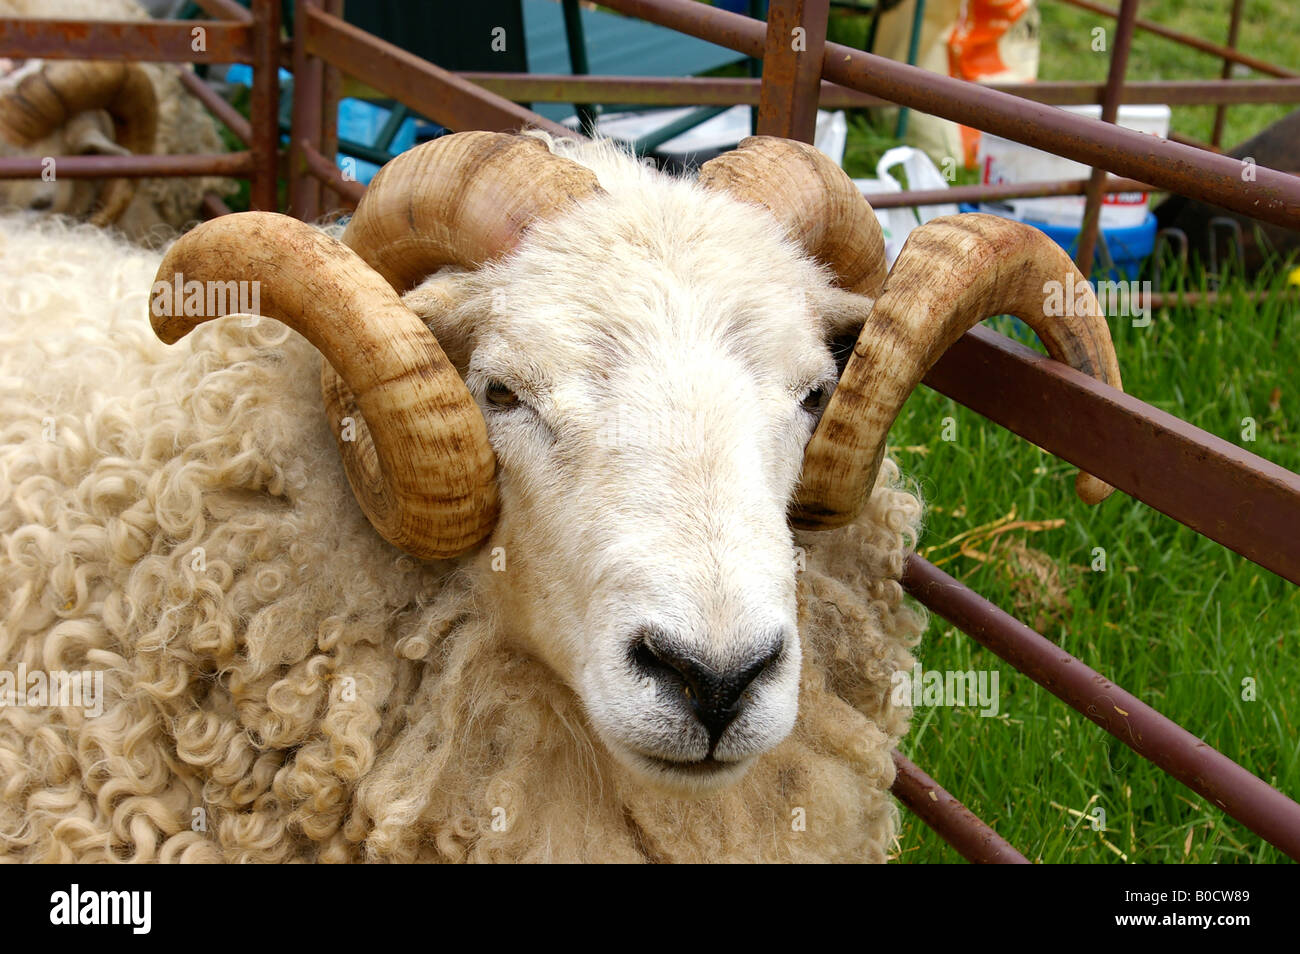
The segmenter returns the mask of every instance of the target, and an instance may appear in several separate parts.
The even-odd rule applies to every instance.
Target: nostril
[[[31,200],[29,208],[35,211],[42,211],[50,209],[53,204],[53,199],[47,196],[42,196]]]
[[[784,651],[784,637],[763,640],[762,648],[751,653],[740,663],[710,665],[695,651],[660,630],[650,630],[635,644],[632,654],[634,662],[642,672],[652,677],[662,687],[670,686],[682,694],[699,720],[708,731],[714,743],[742,710],[745,692],[759,676],[781,657]]]
[[[681,678],[681,671],[655,649],[648,637],[643,637],[636,642],[633,648],[632,657],[637,667],[643,672],[656,678],[668,676]]]

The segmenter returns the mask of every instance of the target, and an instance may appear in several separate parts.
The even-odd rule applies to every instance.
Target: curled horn
[[[703,164],[697,181],[706,188],[726,192],[741,200],[768,209],[785,227],[789,238],[803,246],[808,254],[832,269],[841,288],[874,298],[879,293],[887,271],[882,231],[874,212],[845,172],[818,150],[807,144],[773,137],[749,137],[736,149]]]
[[[835,269],[841,287],[876,298],[835,391],[805,451],[801,486],[791,520],[805,529],[830,529],[854,521],[870,497],[884,452],[887,433],[905,401],[937,359],[965,332],[985,318],[1007,313],[1021,318],[1039,335],[1052,357],[1117,388],[1123,387],[1107,323],[1088,284],[1062,249],[1036,228],[994,216],[974,214],[937,218],[913,231],[887,278],[876,217],[849,178],[835,164],[805,144],[761,137],[743,141],[740,149],[705,164],[699,177],[707,186],[724,188],[743,199],[765,206],[802,241],[807,252]],[[1050,281],[1066,288],[1073,278],[1074,287],[1086,289],[1087,301],[1054,315],[1048,307]],[[1076,480],[1076,493],[1087,503],[1098,503],[1114,489],[1082,471]],[[818,181],[833,195],[818,200],[807,198]],[[825,225],[807,224],[816,214],[824,217]],[[725,160],[723,175],[709,169]]]
[[[992,215],[970,214],[935,218],[911,233],[866,321],[842,377],[805,452],[803,480],[794,520],[801,526],[828,529],[854,520],[870,495],[884,453],[887,433],[903,404],[933,364],[965,332],[986,318],[1008,313],[1025,321],[1040,337],[1052,357],[1119,389],[1123,386],[1108,327],[1090,287],[1064,251],[1037,228]],[[1067,288],[1072,277],[1075,288],[1086,289],[1087,301],[1054,315],[1048,306],[1050,282]],[[1114,489],[1082,471],[1076,481],[1076,494],[1088,504],[1099,503]]]
[[[156,275],[159,283],[228,280],[231,275],[250,275],[259,282],[260,311],[287,324],[313,343],[347,389],[350,406],[356,407],[355,437],[345,440],[342,416],[329,414],[353,493],[376,531],[394,545],[424,559],[447,558],[469,550],[490,532],[497,514],[495,463],[482,416],[472,396],[424,323],[404,305],[392,287],[348,247],[294,218],[273,213],[250,212],[213,219],[181,237],[165,256]],[[160,309],[156,297],[150,313],[154,331],[165,342],[174,343],[199,324],[223,314],[186,315],[178,302]]]
[[[527,136],[475,131],[448,135],[406,152],[385,165],[368,187],[342,239],[401,293],[445,265],[476,267],[510,253],[531,223],[558,214],[573,203],[602,192],[593,172],[550,151],[541,140]]]
[[[574,162],[555,155],[538,139],[507,134],[473,131],[444,136],[403,153],[383,167],[370,184],[345,231],[343,241],[400,294],[447,264],[475,268],[513,251],[530,223],[559,213],[574,202],[601,192],[594,173]],[[331,421],[374,419],[360,403],[350,382],[330,361],[322,365],[322,394]],[[475,460],[476,473],[486,473],[492,497],[473,540],[467,534],[465,550],[489,534],[496,517],[495,459],[486,438],[463,444]],[[340,452],[350,475],[363,467],[366,444],[339,441]],[[453,370],[456,388],[463,392],[476,419],[476,433],[486,433],[479,410]]]
[[[16,146],[27,146],[48,136],[74,116],[87,110],[103,109],[111,116],[117,143],[132,154],[141,155],[154,152],[158,117],[158,105],[152,84],[143,70],[135,64],[106,62],[61,61],[47,63],[25,76],[0,99],[0,135]],[[135,193],[135,180],[116,178],[107,181],[90,221],[101,226],[110,224],[118,219],[129,205]]]
[[[158,281],[171,282],[176,274],[202,281],[246,274],[261,281],[261,310],[307,337],[327,359],[322,368],[322,394],[353,492],[376,530],[394,545],[424,559],[449,558],[473,548],[490,533],[498,513],[494,457],[479,408],[431,332],[397,295],[446,264],[476,267],[511,252],[531,223],[600,191],[593,172],[553,154],[538,139],[472,131],[443,137],[402,154],[383,168],[367,190],[340,243],[295,219],[270,213],[247,213],[214,219],[180,238],[159,268]],[[165,341],[173,342],[210,316],[153,316],[154,331]],[[341,430],[344,418],[353,418],[356,437],[346,441]]]

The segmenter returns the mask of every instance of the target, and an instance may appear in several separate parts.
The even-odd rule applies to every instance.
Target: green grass
[[[987,598],[1032,625],[1081,660],[1284,792],[1300,795],[1300,589],[1120,492],[1093,509],[1073,497],[1074,468],[925,387],[909,400],[890,438],[901,468],[918,482],[929,512],[919,551]],[[1279,861],[1285,856],[936,616],[918,652],[926,670],[997,670],[1002,710],[997,718],[981,718],[970,708],[919,707],[903,751],[1031,859],[1052,863],[1129,861],[1145,863]],[[1292,301],[1157,311],[1149,328],[1133,328],[1129,319],[1110,320],[1127,392],[1291,470],[1300,470],[1300,386],[1293,373],[1300,360],[1300,302]],[[956,853],[906,810],[897,854],[906,862],[959,861]],[[956,535],[994,523],[1012,513],[1031,527],[972,539],[975,556],[961,555]],[[1087,817],[1096,807],[1105,811],[1106,831],[1094,831]],[[1242,418],[1256,419],[1256,441],[1243,442]],[[956,441],[942,441],[943,418],[956,420]],[[1242,700],[1242,679],[1256,680],[1257,700]],[[1106,570],[1091,570],[1095,547],[1106,549]]]
[[[1092,51],[1092,29],[1098,26],[1106,27],[1108,51],[1114,39],[1114,20],[1051,0],[1042,0],[1040,80],[1106,80],[1110,53]],[[1237,47],[1244,53],[1289,69],[1300,68],[1300,5],[1291,0],[1245,0]],[[1131,80],[1204,80],[1220,78],[1221,59],[1146,32],[1136,30],[1126,76]],[[1232,0],[1142,0],[1138,17],[1221,44],[1226,42]],[[1293,110],[1295,105],[1242,104],[1228,107],[1222,146],[1228,148],[1248,138]],[[1174,106],[1172,113],[1172,130],[1207,143],[1211,137],[1215,110],[1213,106]],[[1245,78],[1264,79],[1264,75],[1249,71],[1239,74]],[[1117,0],[1108,0],[1109,6],[1118,6]]]

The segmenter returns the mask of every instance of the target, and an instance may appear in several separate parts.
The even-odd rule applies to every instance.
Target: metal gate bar
[[[1096,475],[1139,500],[1294,583],[1300,583],[1300,476],[982,326],[976,327],[956,342],[923,379],[926,384],[1052,453]]]
[[[761,80],[741,77],[665,77],[510,73],[461,71],[457,76],[513,101],[569,102],[576,96],[599,102],[647,106],[724,105],[759,105]],[[1300,79],[1188,81],[1182,80],[1130,81],[1121,86],[1121,103],[1129,104],[1205,105],[1251,103],[1300,103]],[[1040,81],[1031,83],[989,83],[986,88],[1036,102],[1054,105],[1099,104],[1106,84],[1077,81]],[[891,104],[888,100],[822,80],[819,92],[819,107],[827,109],[876,107]]]
[[[183,70],[181,82],[249,147],[247,152],[215,155],[77,156],[55,157],[58,173],[69,178],[222,175],[249,178],[252,209],[275,210],[279,136],[278,127],[279,0],[252,0],[251,12],[228,0],[204,0],[200,7],[226,20],[97,21],[89,20],[0,19],[0,56],[145,62],[240,63],[254,66],[249,121],[237,116],[232,108],[216,106],[214,93],[206,96],[196,92],[197,79]],[[27,158],[0,158],[0,178],[22,178],[34,175]],[[203,49],[194,49],[195,31],[202,29]],[[205,206],[215,210],[225,203],[205,200]]]
[[[1123,83],[1126,74],[1138,4],[1138,0],[1122,0],[1108,71],[1108,77],[1101,105],[1101,122],[1113,125],[1117,122]],[[1091,276],[1095,249],[1099,228],[1102,196],[1107,173],[1103,167],[1093,166],[1085,194],[1085,207],[1075,259],[1080,272],[1085,276]]]
[[[1081,662],[1067,652],[916,554],[907,559],[902,581],[904,588],[921,602],[1128,746],[1294,859],[1300,861],[1300,805]]]
[[[965,858],[974,863],[1029,864],[1028,859],[917,766],[895,750],[893,756],[896,769],[896,778],[891,790],[894,795]]]
[[[830,42],[826,43],[822,77],[851,88],[881,96],[894,103],[954,121],[1093,166],[1289,228],[1300,228],[1300,177],[1254,165],[1254,181],[1243,181],[1241,161],[1073,114]],[[605,0],[605,6],[730,48],[750,56],[761,56],[765,38],[764,23],[688,0]]]

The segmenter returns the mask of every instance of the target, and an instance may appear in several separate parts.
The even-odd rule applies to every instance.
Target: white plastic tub
[[[1088,166],[985,133],[980,138],[979,159],[983,184],[1011,184],[1086,178],[1092,173]],[[1086,199],[1082,195],[1035,198],[1006,199],[979,205],[982,211],[1009,213],[1016,218],[1064,226],[1081,226]],[[1148,194],[1143,192],[1106,194],[1103,198],[1100,225],[1104,228],[1126,228],[1143,225],[1148,211]],[[1165,139],[1168,135],[1171,111],[1167,105],[1124,105],[1119,108],[1118,125]],[[1064,107],[1067,111],[1092,118],[1100,118],[1100,105]]]

